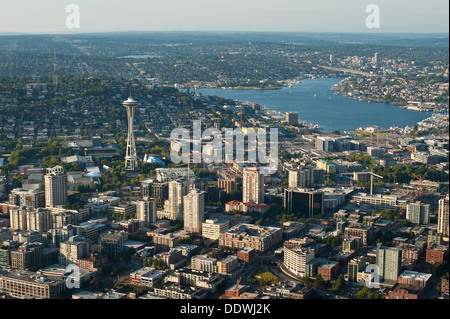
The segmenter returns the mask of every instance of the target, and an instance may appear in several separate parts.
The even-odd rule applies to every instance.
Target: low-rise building
[[[254,249],[250,247],[244,247],[237,252],[237,257],[238,259],[243,261],[246,263],[251,263],[255,260],[256,256],[256,253]]]
[[[241,249],[245,247],[250,247],[260,252],[264,252],[275,247],[282,242],[282,232],[281,228],[273,227],[258,226],[253,224],[238,224],[227,231],[221,234],[219,241],[219,246]]]
[[[448,253],[448,246],[444,245],[434,245],[427,249],[426,252],[426,262],[433,264],[437,263],[441,263],[444,260]]]
[[[41,275],[37,275],[36,273],[27,271],[6,271],[0,270],[0,293],[5,294],[11,297],[19,299],[31,298],[38,299],[59,299],[66,288],[65,280],[48,277]]]
[[[229,227],[229,222],[227,221],[220,221],[217,219],[208,219],[203,223],[202,224],[202,236],[209,239],[214,240],[218,240],[220,237],[221,233],[225,232]]]
[[[399,284],[395,284],[392,288],[388,293],[387,299],[421,299],[425,290],[425,288],[424,287]]]
[[[147,287],[153,287],[157,284],[161,282],[164,277],[167,273],[168,272],[159,270],[149,267],[143,267],[131,273],[130,274],[130,283]]]
[[[423,287],[427,287],[431,280],[432,275],[430,274],[423,273],[412,271],[406,270],[402,272],[402,274],[398,277],[397,281],[399,284]]]

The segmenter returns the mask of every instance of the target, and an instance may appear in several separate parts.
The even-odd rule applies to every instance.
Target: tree
[[[335,285],[333,287],[333,292],[338,293],[345,287],[346,282],[343,274],[340,274],[340,275],[336,281]]]
[[[316,277],[316,281],[315,279],[314,286],[316,286],[318,288],[323,288],[325,287],[327,283],[320,274],[317,274]]]
[[[358,291],[354,296],[355,296],[355,298],[359,299],[363,299],[367,298],[369,292],[369,288],[366,286],[365,286],[361,289],[363,290]]]

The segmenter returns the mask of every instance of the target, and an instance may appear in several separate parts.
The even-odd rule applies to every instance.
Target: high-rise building
[[[312,187],[314,183],[314,168],[310,167],[307,167],[303,168],[293,169],[289,170],[289,174],[288,179],[289,177],[289,182],[288,187],[291,188],[298,188],[296,187],[305,188]]]
[[[307,217],[311,218],[320,214],[324,215],[324,196],[323,192],[315,190],[296,188],[286,188],[284,192],[284,209],[290,211],[295,214],[301,214]]]
[[[222,179],[219,178],[218,181],[218,188],[224,189],[226,193],[229,193],[233,191],[237,190],[237,185],[235,181]]]
[[[66,265],[72,264],[77,264],[77,260],[82,258],[86,258],[90,256],[91,252],[91,243],[88,239],[81,237],[77,236],[69,237],[69,240],[60,243],[60,249],[58,258],[59,264]]]
[[[135,107],[139,104],[130,96],[127,100],[122,103],[125,108],[126,106],[127,112],[128,125],[127,144],[125,160],[125,169],[133,171],[138,168],[137,161],[137,154],[136,150],[134,132],[133,128],[134,122],[134,117]]]
[[[299,119],[298,114],[298,112],[286,112],[286,122],[291,125],[298,124]]]
[[[68,187],[67,176],[64,172],[62,166],[57,166],[47,170],[47,174],[45,176],[45,207],[54,207],[61,206],[65,205],[68,201]]]
[[[46,232],[52,228],[52,215],[51,210],[47,209],[41,208],[36,209],[32,207],[20,207],[12,210],[10,214],[10,221],[11,229],[20,230],[28,230]]]
[[[384,247],[380,244],[377,244],[376,258],[376,262],[378,267],[380,280],[390,282],[397,282],[398,276],[400,275],[401,271],[402,253],[402,249],[398,247]]]
[[[380,53],[376,52],[373,57],[372,59],[372,63],[375,64],[377,64],[379,59],[379,54]]]
[[[201,234],[202,230],[202,224],[204,220],[205,200],[206,191],[201,191],[194,189],[189,192],[184,198],[184,231],[193,233],[197,233]]]
[[[306,264],[315,258],[315,254],[314,250],[310,248],[298,247],[290,247],[284,246],[284,266],[297,276],[302,277],[306,277]]]
[[[159,203],[161,203],[168,199],[168,182],[159,182],[155,180],[151,179],[148,179],[141,182],[141,195],[144,199],[148,197],[154,199]]]
[[[347,281],[352,282],[356,282],[358,277],[358,272],[359,272],[363,271],[366,265],[366,259],[363,255],[359,257],[354,258],[348,263],[347,280]]]
[[[38,208],[40,209],[32,209],[27,211],[27,229],[30,230],[35,230],[43,232],[47,232],[48,230],[52,229],[52,215],[50,210],[48,209]]]
[[[16,208],[11,210],[10,215],[10,228],[14,230],[26,230],[28,229],[27,220],[27,215],[26,210],[20,208]]]
[[[156,221],[156,200],[149,198],[145,198],[136,202],[136,207],[137,219],[144,225],[142,226],[148,227],[148,226]]]
[[[32,190],[26,189],[18,188],[12,190],[9,196],[9,203],[13,205],[22,207],[23,206],[27,206],[36,208],[41,207],[45,207],[45,192],[38,190]]]
[[[448,195],[444,198],[439,199],[438,218],[438,226],[437,231],[439,234],[443,234],[444,237],[449,237],[449,195],[447,194]]]
[[[421,225],[428,225],[430,221],[430,204],[427,204],[419,202],[414,202],[416,203],[409,203],[407,206],[406,215],[406,219],[414,224]]]
[[[65,226],[72,225],[78,225],[79,223],[79,215],[77,212],[73,211],[59,211],[57,212],[53,212],[52,215],[52,222],[53,228],[61,228]]]
[[[168,218],[172,220],[183,220],[183,197],[188,193],[189,189],[189,183],[187,179],[180,179],[173,181],[169,182],[169,198],[167,202],[166,202],[168,207],[166,209],[169,214]]]
[[[34,243],[25,243],[15,250],[11,250],[11,268],[20,270],[24,270],[35,271],[42,266],[42,260],[43,244],[38,242]]]
[[[243,176],[243,203],[252,202],[256,204],[260,204],[264,203],[264,175],[260,173],[259,168],[245,168]]]

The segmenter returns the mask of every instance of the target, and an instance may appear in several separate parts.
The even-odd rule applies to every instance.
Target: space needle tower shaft
[[[126,107],[127,111],[128,123],[128,127],[127,144],[125,160],[125,169],[128,170],[133,171],[137,169],[137,159],[136,152],[135,139],[133,130],[134,116],[135,108],[138,103],[130,96],[127,100],[122,103],[124,107]]]

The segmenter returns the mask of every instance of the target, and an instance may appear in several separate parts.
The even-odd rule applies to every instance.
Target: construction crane
[[[375,174],[371,172],[369,172],[367,173],[371,175],[370,193],[370,195],[373,195],[373,178],[375,175],[375,177],[383,179],[383,177],[379,175]]]
[[[379,129],[377,129],[377,147],[379,147],[379,140],[380,136]]]
[[[422,187],[422,185],[423,181],[421,177],[419,177],[413,173],[412,174],[415,178],[419,180],[419,199],[421,199]]]
[[[186,163],[184,163],[176,165],[174,166],[177,167],[187,165],[188,171],[188,183],[190,180],[190,164],[191,156],[195,155],[193,154],[195,153],[191,153],[187,154],[189,157],[189,161]],[[206,156],[208,155],[203,153],[198,153],[201,155],[201,156],[203,160],[205,155]],[[203,161],[203,167],[205,171],[206,169],[206,163],[207,162]],[[180,152],[179,155],[181,155]]]
[[[235,289],[234,289],[235,291],[235,295],[231,298],[234,299],[241,299],[240,296],[240,294],[239,285],[242,279],[242,277],[239,277],[239,278],[236,283]]]

